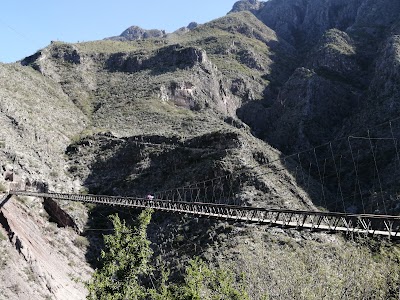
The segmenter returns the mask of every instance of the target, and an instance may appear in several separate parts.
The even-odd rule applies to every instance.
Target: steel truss
[[[188,214],[213,218],[223,219],[281,226],[289,228],[320,230],[334,232],[345,232],[387,236],[391,238],[400,237],[400,216],[364,214],[352,214],[329,212],[309,211],[305,211],[281,209],[273,209],[217,204],[197,202],[180,202],[176,201],[127,197],[96,195],[88,195],[57,193],[44,193],[24,191],[10,191],[11,195],[29,196],[58,199],[63,200],[106,205],[137,208],[151,208],[155,210]]]

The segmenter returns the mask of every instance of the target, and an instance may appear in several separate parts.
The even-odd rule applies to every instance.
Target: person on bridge
[[[153,200],[154,198],[154,196],[150,194],[149,193],[146,197],[147,200]]]

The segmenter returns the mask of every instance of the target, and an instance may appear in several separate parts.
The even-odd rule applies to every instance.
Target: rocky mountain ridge
[[[261,8],[251,10],[259,19],[276,32],[277,36],[295,47],[298,55],[297,64],[297,69],[288,80],[281,82],[279,92],[271,97],[267,102],[276,102],[275,107],[266,111],[258,106],[258,110],[265,114],[271,111],[271,122],[264,124],[253,124],[252,128],[262,127],[259,130],[269,142],[281,149],[289,147],[288,141],[282,143],[282,132],[265,129],[269,127],[282,128],[281,124],[287,122],[293,122],[299,132],[304,130],[297,126],[315,119],[318,108],[311,111],[307,115],[291,121],[286,117],[282,117],[281,110],[286,110],[291,114],[295,114],[296,109],[291,106],[286,109],[281,104],[288,104],[297,93],[287,94],[293,88],[287,85],[296,78],[303,81],[301,68],[305,68],[316,74],[312,77],[325,81],[326,88],[319,87],[319,92],[307,101],[318,103],[319,108],[325,106],[324,99],[330,99],[329,102],[338,104],[335,110],[341,119],[328,121],[326,128],[341,127],[344,120],[353,116],[371,104],[370,95],[375,101],[378,96],[370,87],[374,87],[373,82],[382,78],[375,67],[375,62],[381,61],[382,49],[391,44],[398,19],[399,4],[389,1],[328,1],[324,2],[300,1],[268,1],[263,4]],[[238,11],[247,7],[262,4],[252,1],[239,1],[232,11]],[[303,146],[318,144],[321,140],[311,143],[301,138],[298,143],[291,143],[290,148],[299,149]],[[343,90],[335,95],[329,95],[330,91],[337,90]],[[342,115],[340,111],[351,112],[352,116]],[[382,66],[382,70],[391,69],[392,65]],[[322,113],[324,120],[330,116]],[[391,78],[389,82],[396,82],[396,78]],[[350,105],[351,109],[346,108],[346,102]],[[388,110],[387,114],[394,114]],[[325,128],[325,132],[332,131]],[[329,135],[328,140],[334,137]],[[293,99],[294,104],[298,101]],[[312,133],[308,131],[305,135]]]
[[[115,36],[107,38],[104,40],[125,41],[132,41],[146,39],[156,38],[162,39],[172,35],[180,35],[186,33],[191,30],[195,29],[199,24],[196,22],[191,22],[186,26],[178,29],[172,33],[168,33],[164,30],[156,29],[144,29],[138,26],[132,26],[122,32],[119,36]]]

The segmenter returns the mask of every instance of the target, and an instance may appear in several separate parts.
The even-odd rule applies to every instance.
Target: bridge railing
[[[350,214],[333,212],[307,211],[283,209],[272,209],[243,206],[228,205],[197,202],[182,202],[167,200],[99,195],[90,195],[55,193],[46,193],[22,191],[14,191],[9,193],[15,195],[49,198],[107,205],[137,208],[151,208],[156,210],[189,214],[208,217],[266,224],[297,228],[306,228],[314,230],[322,230],[336,232],[349,232],[380,235],[391,237],[400,237],[400,216],[364,214]]]

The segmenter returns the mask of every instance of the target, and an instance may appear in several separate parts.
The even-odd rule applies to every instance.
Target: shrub
[[[115,234],[104,236],[105,246],[101,254],[102,267],[95,271],[91,281],[87,285],[89,292],[88,299],[108,299],[112,300],[135,299],[171,300],[175,299],[190,300],[202,299],[209,300],[220,300],[224,299],[239,300],[250,299],[243,285],[243,278],[237,278],[233,272],[227,269],[220,268],[210,269],[205,262],[197,258],[190,261],[187,267],[182,284],[169,284],[169,277],[170,271],[162,266],[157,270],[149,263],[153,252],[150,248],[150,243],[147,239],[146,230],[151,218],[152,210],[144,210],[139,216],[135,227],[130,227],[116,215],[110,217],[114,226]],[[160,274],[157,278],[154,274]],[[150,277],[151,287],[149,283]]]
[[[0,192],[4,193],[8,191],[7,190],[6,186],[2,183],[0,183]]]
[[[89,242],[87,238],[82,236],[79,236],[74,239],[73,244],[77,247],[83,249],[81,248],[85,248],[89,246]]]

